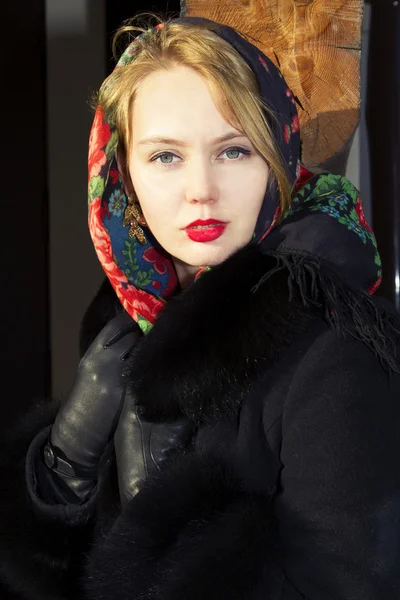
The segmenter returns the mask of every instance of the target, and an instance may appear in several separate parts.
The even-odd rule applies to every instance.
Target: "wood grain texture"
[[[207,17],[220,23],[230,25],[246,36],[280,67],[289,86],[300,101],[304,109],[298,109],[302,128],[303,152],[303,163],[315,171],[325,168],[338,172],[344,172],[353,136],[359,120],[360,87],[361,30],[363,6],[362,0],[181,0],[182,15]]]

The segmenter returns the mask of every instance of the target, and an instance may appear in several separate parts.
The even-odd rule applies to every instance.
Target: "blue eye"
[[[236,160],[241,158],[240,154],[241,155],[249,155],[252,153],[248,150],[240,147],[231,147],[233,148],[229,148],[222,153],[222,155],[226,153],[229,159],[232,160]]]
[[[228,159],[234,161],[241,160],[245,156],[251,155],[251,151],[241,147],[231,147],[221,153],[221,155],[226,154]],[[172,164],[177,161],[172,160],[175,158],[179,159],[180,158],[171,152],[162,152],[151,158],[151,162],[158,162],[167,165]]]
[[[172,160],[161,160],[159,161],[163,164],[171,164],[173,161],[174,154],[170,152],[163,152],[153,157],[151,160],[152,161],[156,162],[159,158],[161,159],[164,157],[170,158]]]

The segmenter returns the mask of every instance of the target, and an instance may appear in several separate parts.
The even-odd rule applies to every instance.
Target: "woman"
[[[331,174],[312,175],[299,165],[299,121],[295,99],[272,62],[234,30],[206,20],[185,17],[145,31],[127,47],[117,67],[101,88],[89,149],[89,225],[95,248],[111,285],[104,284],[85,317],[81,337],[82,358],[74,386],[62,406],[41,404],[5,445],[2,470],[1,571],[9,586],[30,599],[230,599],[393,600],[400,597],[400,472],[397,466],[400,444],[399,318],[390,305],[373,296],[382,275],[373,232],[365,221],[359,196],[349,180]]]

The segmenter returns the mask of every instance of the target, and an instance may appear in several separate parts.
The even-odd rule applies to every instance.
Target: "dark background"
[[[52,156],[48,126],[49,112],[47,89],[51,46],[46,39],[46,0],[17,0],[13,2],[3,2],[0,11],[2,27],[2,175],[1,270],[2,308],[1,331],[2,425],[9,428],[17,412],[27,409],[34,399],[50,395],[52,391],[52,356],[56,351],[52,327],[51,262],[52,258],[50,239],[63,231],[64,219],[55,220],[58,231],[54,232],[50,202],[51,175],[49,168]],[[372,11],[369,49],[366,117],[368,128],[371,165],[371,186],[373,223],[384,263],[384,283],[380,292],[395,301],[399,309],[400,213],[400,121],[399,117],[400,97],[400,8],[392,1],[371,2]],[[110,45],[111,36],[124,19],[134,16],[134,12],[149,11],[178,15],[180,1],[158,2],[105,0],[102,16],[104,20],[104,75],[113,68]],[[99,270],[94,279],[86,281],[86,296],[89,301],[102,277]],[[62,295],[79,296],[73,281],[69,281]],[[63,39],[53,42],[71,51],[74,40]],[[71,177],[67,161],[62,165],[66,177]],[[0,589],[1,599],[15,598]],[[85,196],[86,191],[84,186],[75,193]],[[70,207],[67,203],[63,209],[67,215]],[[89,263],[95,264],[91,253]],[[64,67],[60,64],[60,77]]]
[[[27,407],[34,399],[49,395],[52,388],[51,373],[50,271],[49,186],[48,111],[47,82],[49,58],[48,49],[59,52],[61,44],[70,53],[74,40],[63,38],[46,45],[46,0],[3,2],[0,11],[2,30],[2,79],[3,83],[2,136],[2,259],[1,284],[3,303],[1,326],[2,346],[1,350],[2,398],[2,419],[4,426],[13,419],[15,411],[24,408],[13,398],[24,399]],[[105,0],[104,21],[104,74],[110,72],[114,65],[111,53],[111,37],[124,20],[141,11],[151,11],[163,14],[179,14],[179,0],[145,2],[141,1]],[[85,202],[86,186],[77,191]],[[83,147],[84,169],[86,169],[86,147]],[[61,233],[64,223],[60,220],[57,226]],[[75,290],[65,290],[65,294],[73,294]],[[69,178],[68,165],[63,165]],[[59,64],[59,68],[62,77],[63,64]],[[73,96],[74,89],[68,91]]]
[[[5,429],[12,424],[16,414],[26,409],[35,399],[50,395],[52,387],[51,349],[50,250],[49,186],[48,109],[47,83],[49,56],[53,44],[55,51],[72,52],[80,40],[63,38],[46,42],[46,0],[25,0],[12,2],[4,1],[0,7],[2,42],[1,63],[2,77],[2,165],[1,288],[2,292],[1,339],[1,423]],[[106,0],[103,10],[104,26],[104,75],[113,69],[110,44],[112,35],[124,19],[130,18],[137,12],[148,11],[179,14],[179,0],[158,2]],[[0,600],[17,600],[17,596],[6,591],[0,584]],[[86,190],[84,185],[80,192],[85,203]],[[75,294],[75,290],[67,289],[64,294]],[[91,22],[88,13],[88,28]],[[97,290],[93,285],[92,295]]]

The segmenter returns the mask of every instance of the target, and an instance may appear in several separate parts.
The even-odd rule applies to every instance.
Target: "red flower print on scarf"
[[[268,73],[269,71],[269,69],[267,64],[265,60],[259,55],[258,57],[260,61],[266,70]]]
[[[297,178],[295,183],[293,192],[293,196],[297,195],[298,192],[314,175],[304,167],[304,166],[300,164],[300,171]]]
[[[284,128],[284,138],[286,143],[288,144],[290,140],[291,134],[291,133],[289,125],[286,124]]]
[[[119,298],[126,311],[137,321],[137,313],[146,319],[151,323],[154,324],[160,311],[164,308],[165,304],[154,296],[142,290],[138,289],[131,285],[129,285],[121,290],[116,290]]]
[[[292,119],[292,123],[291,127],[292,133],[295,133],[299,131],[300,129],[300,123],[298,115],[294,115]]]
[[[118,182],[119,178],[119,173],[117,169],[114,168],[110,170],[109,176],[111,180],[113,185],[114,185]]]
[[[290,99],[293,104],[295,104],[295,100],[292,92],[288,87],[286,90],[286,96]]]
[[[372,233],[374,233],[372,229],[369,225],[367,221],[363,210],[362,203],[360,197],[357,200],[356,204],[355,209],[360,221],[361,225],[365,228]]]
[[[106,202],[102,202],[101,204],[100,211],[100,219],[102,223],[105,217],[105,216],[110,217],[110,212],[109,214],[108,206]]]
[[[368,289],[368,293],[369,295],[373,295],[377,290],[381,284],[382,280],[382,277],[378,277],[380,278]]]
[[[92,128],[90,133],[89,144],[88,171],[88,177],[89,181],[100,173],[101,168],[106,162],[106,156],[104,150],[111,136],[110,126],[104,122],[104,114],[100,107],[99,107],[96,112]]]
[[[153,324],[159,312],[164,307],[164,303],[148,293],[138,289],[129,284],[128,280],[124,273],[120,270],[114,260],[111,244],[110,237],[101,220],[101,199],[98,197],[91,202],[89,209],[89,229],[98,258],[117,295],[123,306],[128,313],[134,320],[138,321],[138,315],[142,316]]]
[[[164,275],[167,271],[167,267],[162,256],[160,255],[154,247],[149,247],[143,254],[143,258],[154,265],[154,270],[161,275]]]
[[[281,208],[282,207],[278,206],[275,211],[275,213],[272,221],[271,224],[267,230],[262,236],[259,241],[260,244],[271,231],[275,226],[281,213]]]

